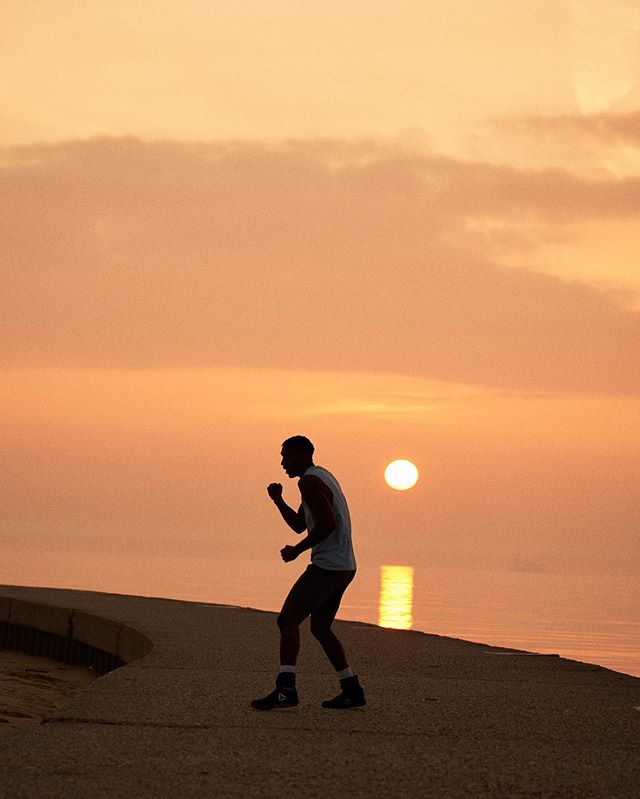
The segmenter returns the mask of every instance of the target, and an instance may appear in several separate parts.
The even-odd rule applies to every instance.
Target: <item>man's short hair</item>
[[[314,446],[310,440],[306,437],[301,435],[295,435],[285,440],[282,444],[283,447],[287,446],[291,448],[303,451],[312,456],[314,452]]]

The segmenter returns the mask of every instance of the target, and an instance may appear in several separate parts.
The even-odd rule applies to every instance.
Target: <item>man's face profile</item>
[[[303,452],[289,447],[283,447],[281,451],[282,458],[281,463],[282,467],[289,477],[293,477],[300,474],[308,464],[308,460]]]

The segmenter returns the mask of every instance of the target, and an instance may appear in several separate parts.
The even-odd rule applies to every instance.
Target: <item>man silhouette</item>
[[[280,673],[276,676],[276,689],[263,698],[250,701],[255,709],[289,708],[298,704],[296,685],[296,661],[300,646],[299,625],[310,614],[310,630],[320,643],[337,674],[342,692],[333,699],[321,702],[324,708],[349,708],[363,706],[366,702],[363,690],[348,664],[343,646],[331,628],[345,590],[355,576],[356,564],[352,545],[350,516],[346,500],[337,480],[329,471],[313,463],[314,446],[307,437],[299,435],[287,439],[282,443],[281,464],[289,478],[300,477],[298,483],[302,502],[297,512],[286,504],[282,497],[282,484],[270,483],[266,489],[288,525],[298,534],[308,530],[308,535],[296,546],[287,545],[280,550],[284,562],[289,562],[311,547],[311,562],[292,587],[285,600],[277,620],[280,631]]]

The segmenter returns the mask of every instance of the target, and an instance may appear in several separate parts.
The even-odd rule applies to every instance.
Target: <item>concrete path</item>
[[[640,679],[557,657],[527,655],[482,644],[353,622],[334,623],[366,692],[368,707],[344,711],[322,710],[320,702],[337,694],[338,681],[304,622],[297,680],[301,704],[296,708],[264,712],[249,708],[250,700],[271,691],[278,665],[276,614],[230,606],[84,591],[0,585],[0,605],[7,621],[47,615],[42,606],[53,606],[70,618],[75,635],[93,638],[93,645],[118,651],[127,664],[100,677],[42,724],[0,737],[0,795],[14,799],[96,797],[143,799],[214,797],[447,797],[557,797],[561,799],[633,799],[640,796]]]

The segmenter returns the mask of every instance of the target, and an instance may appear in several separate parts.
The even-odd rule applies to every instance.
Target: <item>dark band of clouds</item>
[[[468,220],[480,217],[533,214],[560,221],[637,214],[640,209],[640,180],[588,181],[561,171],[531,172],[410,152],[385,142],[293,141],[278,143],[145,141],[127,136],[18,147],[2,150],[3,311],[0,326],[0,365],[7,367],[47,366],[132,368],[222,365],[369,371],[382,370],[440,379],[536,391],[635,394],[640,390],[640,371],[630,366],[640,361],[640,314],[620,305],[618,297],[585,283],[565,281],[530,269],[505,268],[489,260],[481,239],[468,230]]]

